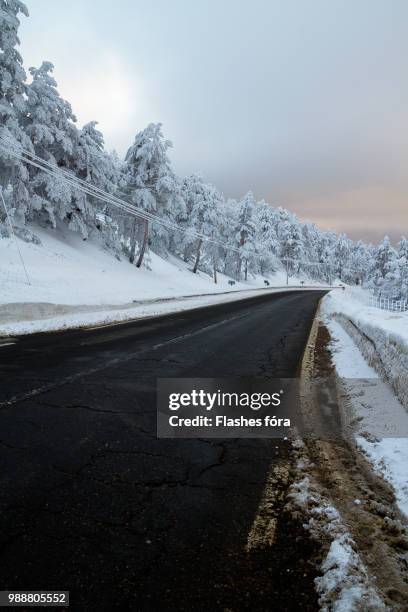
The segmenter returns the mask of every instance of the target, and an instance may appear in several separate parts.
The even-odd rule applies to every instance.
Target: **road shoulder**
[[[298,441],[298,477],[290,492],[294,512],[304,513],[306,527],[311,537],[319,541],[322,554],[319,577],[315,581],[320,605],[329,609],[335,605],[348,610],[404,610],[408,596],[407,581],[407,560],[408,538],[405,519],[397,504],[393,489],[374,469],[355,441],[356,422],[349,391],[342,383],[333,360],[330,346],[331,338],[328,328],[317,318],[312,329],[303,362],[302,375],[302,413],[307,422],[321,425],[322,436],[314,436],[310,430],[302,443]],[[321,387],[310,382],[320,380],[330,381]]]

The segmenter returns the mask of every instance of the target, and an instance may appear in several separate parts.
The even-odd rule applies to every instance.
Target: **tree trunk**
[[[248,261],[246,258],[245,263],[245,281],[247,281],[248,275]]]
[[[137,219],[135,216],[134,220],[130,239],[130,246],[129,261],[132,265],[133,264],[135,259],[136,241],[137,225]]]
[[[227,253],[224,258],[223,265],[223,270],[224,274],[226,274],[227,268],[227,264],[228,262]]]
[[[240,255],[239,257],[237,267],[237,280],[240,280],[241,273],[242,261]]]
[[[242,265],[241,253],[241,248],[238,255],[238,257],[239,257],[237,269],[237,280],[240,280]],[[240,242],[240,247],[242,248],[245,244],[246,238],[246,233],[245,231],[241,231]]]
[[[141,248],[136,266],[138,268],[140,268],[142,264],[147,244],[148,240],[149,228],[149,223],[147,219],[145,221],[145,227],[144,231],[142,247]]]
[[[213,260],[213,271],[214,283],[217,284],[217,263],[215,257]]]
[[[195,265],[194,263],[193,273],[196,273],[197,271],[200,259],[202,242],[202,239],[199,239],[196,256]]]

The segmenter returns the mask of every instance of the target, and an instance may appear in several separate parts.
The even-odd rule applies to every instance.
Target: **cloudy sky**
[[[172,159],[176,171],[182,175],[199,170],[228,196],[238,197],[248,190],[276,205],[282,205],[325,228],[345,231],[354,237],[376,240],[386,232],[394,238],[408,231],[408,2],[404,0],[161,0],[69,0],[26,0],[31,17],[21,17],[21,50],[26,68],[39,65],[44,58],[53,62],[61,94],[71,102],[80,123],[98,119],[108,149],[116,148],[122,155],[138,131],[151,121],[162,121],[165,135],[173,141]]]

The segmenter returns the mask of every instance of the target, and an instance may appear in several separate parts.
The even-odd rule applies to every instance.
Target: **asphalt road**
[[[312,545],[305,544],[300,525],[281,522],[274,548],[247,554],[245,546],[271,464],[278,462],[290,452],[287,442],[272,440],[157,440],[155,388],[157,377],[295,377],[319,299],[325,292],[300,291],[262,296],[155,319],[88,330],[78,330],[21,337],[12,345],[0,346],[0,589],[71,590],[71,610],[310,610],[318,609],[313,588]]]

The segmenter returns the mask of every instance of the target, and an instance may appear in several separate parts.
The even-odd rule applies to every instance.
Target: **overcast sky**
[[[395,238],[408,230],[408,0],[144,0],[26,0],[31,17],[21,17],[21,50],[26,68],[46,60],[53,61],[60,93],[71,102],[80,124],[98,119],[108,149],[116,148],[123,155],[138,131],[151,121],[162,121],[165,135],[173,141],[172,162],[179,175],[199,170],[228,196],[240,197],[248,189],[275,205],[282,205],[325,228],[348,232],[352,237],[376,240],[386,232]]]

